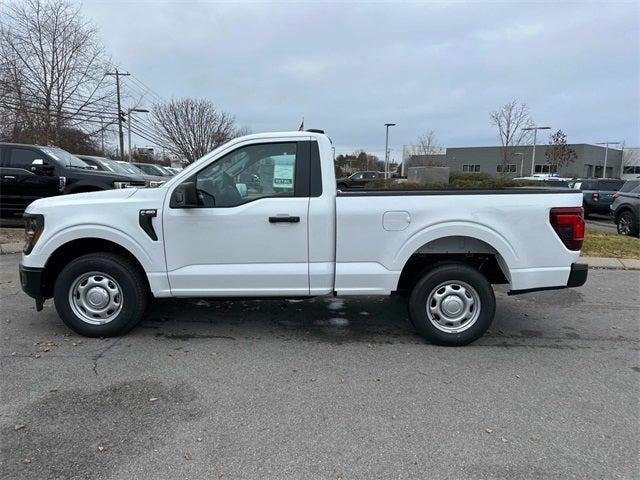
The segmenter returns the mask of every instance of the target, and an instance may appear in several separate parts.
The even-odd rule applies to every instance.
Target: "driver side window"
[[[196,174],[195,184],[199,203],[206,207],[234,207],[260,198],[271,197],[293,197],[295,190],[295,175],[297,152],[297,143],[282,143],[256,144],[238,148],[213,163]]]

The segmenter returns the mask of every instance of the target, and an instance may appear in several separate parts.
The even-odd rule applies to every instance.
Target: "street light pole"
[[[534,175],[535,159],[536,146],[537,138],[537,131],[540,130],[547,130],[551,128],[552,127],[546,127],[534,126],[532,127],[524,128],[521,130],[526,131],[534,131],[533,151],[532,152],[531,175],[532,176]]]
[[[385,123],[386,131],[385,152],[385,182],[387,181],[389,174],[389,152],[388,145],[389,131],[389,127],[397,125],[394,123]]]
[[[131,135],[131,131],[132,117],[131,113],[136,112],[143,113],[147,113],[150,111],[146,109],[129,108],[127,112],[128,139],[128,160],[130,164],[132,161]]]
[[[619,145],[623,142],[600,142],[596,144],[599,145],[605,145],[605,151],[604,164],[603,169],[602,178],[606,178],[606,172],[608,153],[608,149],[609,145]],[[594,172],[594,177],[595,175],[595,170]]]

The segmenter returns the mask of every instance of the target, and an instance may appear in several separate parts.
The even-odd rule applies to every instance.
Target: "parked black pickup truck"
[[[27,206],[33,201],[40,198],[64,194],[104,190],[116,188],[145,187],[144,180],[125,175],[97,171],[76,157],[58,147],[4,143],[0,143],[0,215],[5,218],[21,216]]]
[[[576,180],[573,184],[573,188],[582,191],[583,195],[583,205],[585,217],[593,213],[597,213],[606,215],[610,215],[610,207],[613,202],[613,196],[623,185],[625,181],[618,179],[611,179],[606,178],[602,179],[582,179]]]
[[[364,188],[367,183],[379,179],[385,179],[385,175],[384,172],[370,171],[360,171],[354,173],[348,177],[336,179],[337,188],[343,190],[355,188]]]

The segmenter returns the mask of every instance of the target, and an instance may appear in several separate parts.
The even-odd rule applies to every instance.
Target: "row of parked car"
[[[147,163],[130,163],[97,156],[75,155],[57,147],[7,143],[0,143],[0,213],[3,218],[20,217],[29,203],[37,199],[55,195],[134,187],[158,187],[177,172],[175,169]]]
[[[640,179],[624,180],[603,178],[605,179],[579,179],[569,182],[569,187],[579,190],[583,193],[583,205],[585,217],[595,214],[610,215],[616,226],[619,234],[638,237],[640,233]]]

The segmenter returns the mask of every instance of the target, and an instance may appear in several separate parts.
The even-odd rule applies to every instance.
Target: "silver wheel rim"
[[[475,289],[465,282],[455,280],[451,280],[440,284],[432,290],[428,297],[426,307],[427,316],[432,324],[438,329],[446,333],[460,333],[472,327],[479,317],[481,309],[481,304],[479,295]]]
[[[626,235],[628,235],[631,230],[631,222],[627,215],[622,214],[619,218],[618,223],[618,233]]]
[[[116,318],[122,309],[123,305],[123,299],[122,290],[119,284],[110,276],[101,272],[88,272],[77,277],[72,284],[69,293],[69,303],[76,316],[85,322],[94,325],[103,325],[110,322]]]

